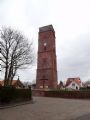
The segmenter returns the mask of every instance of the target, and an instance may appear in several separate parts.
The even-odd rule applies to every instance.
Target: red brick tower
[[[55,32],[52,25],[47,25],[49,26],[40,27],[39,30],[38,46],[38,53],[37,68],[36,84],[36,88],[38,89],[42,89],[44,88],[48,89],[52,89],[57,87],[57,71],[56,58],[56,54],[55,39]]]

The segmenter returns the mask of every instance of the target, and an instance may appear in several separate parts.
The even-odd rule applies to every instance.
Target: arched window
[[[46,51],[47,47],[47,43],[45,41],[44,46],[44,51]]]

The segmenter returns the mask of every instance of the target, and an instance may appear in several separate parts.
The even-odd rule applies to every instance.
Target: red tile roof
[[[70,85],[73,81],[76,82],[80,87],[81,81],[79,77],[77,78],[68,78],[66,82],[66,87]]]
[[[18,81],[23,85],[21,81],[19,80],[12,80],[12,85],[15,85]],[[2,85],[4,85],[4,80],[0,80],[0,85],[4,86]]]
[[[4,80],[1,81],[0,79],[0,85],[4,86],[2,85],[4,85]]]

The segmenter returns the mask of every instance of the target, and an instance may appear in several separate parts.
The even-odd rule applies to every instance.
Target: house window
[[[75,85],[75,83],[72,83],[73,88]]]

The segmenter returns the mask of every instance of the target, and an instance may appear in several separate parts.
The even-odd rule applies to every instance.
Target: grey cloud
[[[38,28],[44,25],[53,24],[54,28],[56,32],[56,41],[57,53],[58,73],[58,80],[67,80],[65,79],[71,76],[75,77],[80,76],[83,80],[87,80],[90,76],[89,74],[90,72],[90,67],[89,63],[90,59],[90,27],[89,29],[90,23],[90,15],[89,17],[90,8],[87,0],[82,2],[82,0],[73,2],[72,0],[67,1],[67,0],[62,1],[58,0],[52,0],[25,0],[4,0],[0,6],[0,25],[14,26],[25,33],[31,40],[33,38],[36,55],[37,55],[37,50],[38,32]],[[30,78],[35,80],[36,70],[36,66],[32,69],[19,72],[21,79],[26,80]],[[84,7],[85,9],[82,8]],[[23,72],[23,77],[22,75]]]
[[[59,79],[66,80],[68,76],[69,77],[82,77],[80,78],[84,80],[84,81],[88,79],[90,76],[90,34],[88,33],[89,34],[82,35],[73,40],[74,41],[70,43],[72,44],[68,43],[69,44],[69,48],[71,48],[66,51],[65,49],[66,53],[66,58],[65,56],[61,57],[63,56],[59,56],[58,63]]]

